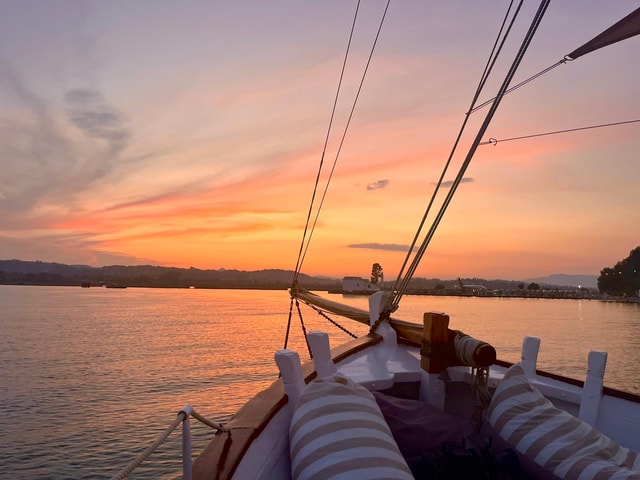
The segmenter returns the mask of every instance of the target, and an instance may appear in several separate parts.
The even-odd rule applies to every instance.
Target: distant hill
[[[69,285],[78,286],[82,284],[93,286],[112,285],[132,287],[154,287],[187,288],[191,286],[199,288],[285,289],[291,286],[293,271],[275,269],[252,271],[245,271],[221,269],[215,270],[203,270],[192,267],[187,269],[146,265],[142,266],[118,266],[92,267],[84,265],[69,265],[37,261],[0,260],[0,284],[47,285]],[[322,290],[335,289],[341,287],[341,280],[300,274],[297,282],[304,288]]]
[[[0,284],[45,285],[63,285],[78,286],[82,284],[93,286],[112,285],[132,287],[185,288],[192,286],[199,288],[285,289],[290,287],[293,276],[293,271],[278,269],[270,269],[254,271],[245,271],[221,269],[202,270],[192,267],[188,269],[147,265],[139,266],[127,266],[117,265],[101,267],[92,267],[84,265],[70,265],[40,261],[0,260]],[[436,288],[441,285],[448,289],[456,289],[461,281],[465,284],[482,285],[489,290],[518,290],[522,285],[534,282],[542,285],[555,286],[597,288],[597,277],[585,275],[557,275],[520,281],[506,280],[491,280],[472,278],[449,280],[418,278],[413,278],[409,284],[409,291],[422,291]],[[317,277],[301,274],[297,277],[299,285],[310,290],[341,290],[343,280],[321,276]],[[391,288],[395,282],[385,282],[386,287]]]
[[[558,274],[554,274],[546,277],[533,278],[525,280],[528,282],[534,282],[540,284],[554,285],[561,286],[581,287],[597,289],[597,282],[598,276],[594,275],[578,275]]]

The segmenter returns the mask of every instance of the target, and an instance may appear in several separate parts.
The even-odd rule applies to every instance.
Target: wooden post
[[[588,373],[584,384],[578,417],[593,426],[597,424],[600,402],[602,397],[603,381],[607,359],[607,353],[591,350],[588,356]]]
[[[275,354],[275,361],[281,373],[285,393],[288,397],[288,407],[292,415],[293,409],[305,386],[301,363],[297,352],[288,349],[278,350]]]
[[[537,360],[540,344],[540,338],[525,336],[523,340],[523,344],[520,364],[524,371],[527,377],[532,377],[536,375],[536,370]]]
[[[329,338],[327,333],[320,331],[312,331],[307,334],[307,339],[313,355],[314,365],[318,378],[322,378],[333,374],[337,372],[337,368],[333,362],[331,356]]]
[[[426,312],[423,318],[424,324],[423,343],[421,359],[421,368],[429,373],[439,373],[448,366],[448,362],[447,355],[444,354],[444,350],[449,340],[448,330],[449,320],[449,316],[443,313],[431,312]]]

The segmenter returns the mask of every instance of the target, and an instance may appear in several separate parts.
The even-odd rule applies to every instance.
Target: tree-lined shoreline
[[[288,270],[274,269],[251,271],[167,267],[149,265],[137,266],[127,266],[117,265],[101,267],[94,267],[83,265],[69,265],[51,262],[14,260],[0,260],[0,285],[72,286],[101,287],[191,288],[210,289],[286,289],[290,287],[294,272]],[[470,278],[450,280],[419,278],[413,278],[406,294],[419,295],[542,298],[573,298],[600,299],[609,297],[604,292],[589,288],[522,281]],[[305,289],[335,292],[341,291],[342,279],[301,274],[298,278],[298,284]],[[384,282],[384,288],[393,288],[393,282]],[[621,265],[629,265],[628,260]]]
[[[292,270],[272,269],[252,271],[166,267],[149,265],[135,266],[116,265],[101,267],[93,267],[85,265],[69,265],[52,262],[13,260],[0,260],[0,285],[80,286],[87,287],[112,286],[119,287],[234,289],[286,289],[290,287],[293,276]],[[415,278],[410,281],[407,293],[417,295],[496,296],[546,298],[606,298],[611,297],[640,298],[640,247],[636,247],[626,258],[616,263],[614,267],[603,267],[597,280],[598,289],[509,280],[491,280],[472,278],[450,280]],[[342,279],[301,274],[297,278],[298,286],[311,290],[341,291]],[[383,282],[383,288],[393,289],[393,282]]]

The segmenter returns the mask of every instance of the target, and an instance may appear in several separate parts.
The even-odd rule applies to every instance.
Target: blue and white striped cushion
[[[290,428],[290,442],[292,478],[296,480],[323,480],[334,479],[365,480],[386,479],[411,480],[413,477],[396,443],[372,394],[349,378],[337,374],[310,383],[297,401]]]
[[[513,365],[507,372],[503,380],[494,393],[489,409],[489,421],[500,436],[520,452],[560,478],[581,480],[624,479],[640,480],[640,455],[618,444],[591,426],[565,411],[557,408],[530,384],[522,368],[518,365]]]

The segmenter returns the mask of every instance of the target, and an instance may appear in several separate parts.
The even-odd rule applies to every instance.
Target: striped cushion
[[[489,408],[489,421],[499,435],[520,452],[560,478],[585,480],[596,479],[629,479],[640,480],[640,455],[621,446],[594,428],[563,410],[557,408],[529,383],[520,365],[514,365],[507,372],[503,380],[496,390]]]
[[[339,374],[314,381],[308,385],[296,404],[290,428],[290,443],[292,476],[294,480],[310,479],[325,480],[330,479],[369,480],[391,478],[400,480],[413,478],[408,467],[399,450],[375,400],[368,390]]]

